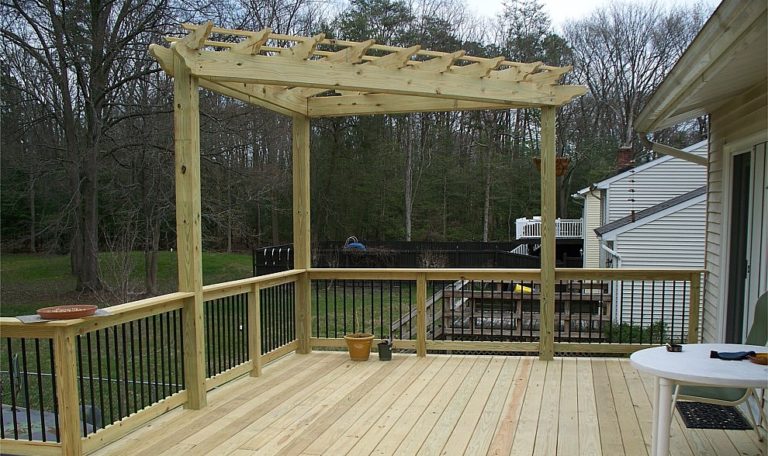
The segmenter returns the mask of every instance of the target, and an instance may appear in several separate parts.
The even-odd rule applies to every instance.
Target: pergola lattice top
[[[562,105],[587,92],[584,86],[558,84],[559,79],[572,68],[549,66],[540,62],[524,63],[508,61],[504,57],[486,58],[470,56],[463,50],[451,53],[423,50],[418,45],[406,48],[376,44],[371,40],[361,42],[328,39],[322,34],[311,37],[277,34],[268,29],[254,32],[213,27],[211,22],[202,25],[184,24],[189,33],[182,38],[166,37],[172,48],[152,44],[150,51],[167,73],[174,75],[174,50],[204,88],[285,114],[321,117],[372,114],[520,108]],[[222,37],[218,41],[209,39],[212,33]]]

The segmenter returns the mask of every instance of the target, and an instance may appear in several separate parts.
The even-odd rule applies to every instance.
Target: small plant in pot
[[[369,358],[374,336],[368,333],[352,333],[344,336],[349,352],[351,360],[356,361],[367,361]]]

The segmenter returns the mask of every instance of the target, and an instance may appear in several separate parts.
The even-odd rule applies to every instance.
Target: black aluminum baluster
[[[178,356],[180,360],[181,372],[181,388],[186,390],[186,381],[184,359],[183,355],[184,339],[184,332],[182,328],[183,323],[184,313],[183,309],[179,309],[178,314],[179,338],[180,345],[179,346]]]
[[[138,399],[137,384],[136,367],[135,358],[136,354],[135,345],[135,332],[134,327],[136,322],[134,321],[129,322],[130,334],[130,343],[131,361],[132,387],[134,407],[134,412],[139,410],[144,407],[138,403]]]
[[[347,313],[346,304],[347,300],[346,287],[346,279],[342,281],[342,288],[343,310],[343,333],[344,335],[350,332],[347,327]]]
[[[26,339],[22,338],[21,343],[22,362],[23,380],[24,398],[27,423],[28,440],[32,441],[32,423],[30,405],[29,382],[27,360]]]
[[[338,327],[339,323],[338,316],[338,302],[337,289],[338,281],[334,280],[331,281],[332,285],[333,297],[333,314],[334,322],[333,326],[334,332],[334,338],[338,338]],[[328,292],[326,287],[326,300],[327,298]]]
[[[103,379],[104,375],[103,370],[102,361],[101,338],[100,333],[106,330],[96,330],[96,353],[97,369],[99,377],[98,381],[99,389],[99,405],[101,412],[101,428],[105,428],[105,423],[104,392]]]
[[[14,360],[12,342],[11,338],[6,338],[6,342],[8,355],[9,374],[11,409],[13,428],[14,439],[18,440],[19,436],[18,429],[17,414],[16,391],[17,387],[15,378],[17,374],[16,369],[18,368],[14,364]]]
[[[40,420],[42,432],[42,441],[47,442],[47,436],[45,423],[43,381],[42,377],[40,353],[40,339],[34,339],[35,351],[35,361],[37,377],[38,393],[38,401]],[[4,432],[2,432],[3,436],[4,439]]]
[[[120,324],[120,336],[122,344],[123,362],[123,379],[125,402],[125,415],[123,416],[127,416],[131,413],[130,402],[129,384],[128,371],[128,354],[127,350],[126,329],[125,323]]]
[[[151,359],[152,359],[152,364],[154,381],[153,382],[152,388],[154,392],[154,399],[153,403],[159,401],[161,398],[160,394],[162,392],[159,386],[159,381],[158,366],[159,362],[157,354],[158,352],[157,318],[157,315],[154,315],[151,317],[152,321],[152,335],[153,347]]]
[[[123,410],[122,397],[120,381],[120,361],[119,346],[118,327],[116,326],[112,328],[113,330],[114,353],[115,367],[116,395],[118,411],[118,420],[122,419],[125,416]]]
[[[56,442],[60,442],[60,438],[58,398],[56,390],[56,374],[55,367],[53,339],[49,339],[49,350],[50,368],[52,383],[53,402],[54,412],[55,427],[56,437]]]
[[[82,424],[82,431],[83,437],[87,437],[86,409],[83,364],[82,342],[81,344],[82,336],[78,335],[76,337],[77,361],[79,390],[80,409]]]
[[[96,432],[97,428],[96,417],[97,417],[96,408],[94,380],[93,367],[92,345],[91,340],[91,334],[89,331],[86,335],[86,344],[88,360],[88,365],[89,383],[91,407],[92,432]],[[87,423],[84,416],[83,426],[87,429]]]

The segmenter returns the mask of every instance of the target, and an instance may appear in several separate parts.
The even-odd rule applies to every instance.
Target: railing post
[[[691,344],[695,344],[699,342],[699,314],[701,290],[701,273],[691,273],[690,280],[691,284],[690,289],[689,314],[687,341]]]
[[[541,360],[552,360],[554,356],[555,269],[556,253],[555,245],[556,215],[555,207],[556,203],[555,148],[555,137],[556,107],[541,107],[541,257],[540,341],[539,355]]]
[[[56,398],[58,405],[60,438],[62,447],[62,455],[82,455],[82,448],[80,418],[78,405],[79,401],[79,396],[77,384],[77,355],[75,349],[75,331],[65,326],[56,331],[54,342],[54,361],[56,381]]]
[[[426,357],[426,309],[427,287],[426,274],[420,273],[417,278],[416,288],[417,324],[417,356],[422,357]]]
[[[250,376],[257,377],[261,375],[262,364],[261,363],[261,323],[260,300],[260,285],[257,283],[252,286],[248,296],[248,342],[249,352],[252,364],[252,368]]]

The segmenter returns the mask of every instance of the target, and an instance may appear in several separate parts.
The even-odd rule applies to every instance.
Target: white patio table
[[[677,383],[729,387],[743,387],[768,388],[768,366],[754,364],[748,360],[728,361],[710,357],[710,351],[727,352],[737,352],[744,351],[767,352],[768,347],[734,344],[684,344],[682,352],[668,352],[664,346],[641,350],[632,354],[630,358],[632,366],[641,371],[656,376],[653,407],[652,442],[652,456],[667,456],[669,452],[669,434],[671,422],[671,404],[673,388]]]

